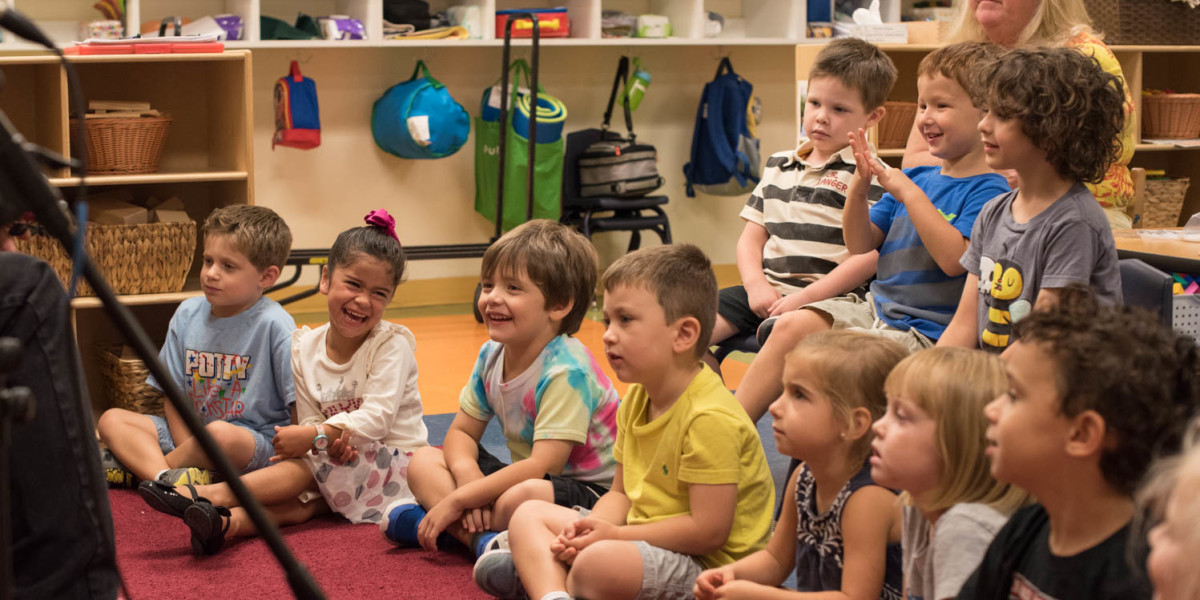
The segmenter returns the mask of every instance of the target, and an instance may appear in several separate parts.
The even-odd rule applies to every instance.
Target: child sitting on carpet
[[[714,372],[702,362],[716,317],[717,286],[708,258],[695,246],[679,244],[639,250],[620,258],[604,275],[604,346],[609,363],[621,379],[632,384],[619,408],[617,441],[613,451],[618,464],[612,486],[590,513],[536,501],[523,504],[511,520],[512,549],[491,549],[478,559],[472,575],[483,591],[502,598],[566,599],[571,597],[597,599],[638,598],[670,599],[690,597],[692,582],[703,567],[730,563],[762,547],[770,528],[774,489],[762,444],[751,420]]]
[[[488,248],[482,260],[482,290],[477,304],[491,339],[482,346],[470,379],[460,394],[460,407],[446,435],[443,449],[430,447],[415,453],[409,471],[410,483],[420,505],[397,506],[388,511],[384,537],[397,544],[435,550],[441,533],[447,532],[479,554],[490,545],[505,547],[507,539],[492,532],[505,530],[514,509],[525,500],[540,499],[564,506],[592,506],[607,490],[614,474],[613,448],[618,397],[590,351],[571,335],[578,330],[594,296],[598,259],[590,241],[568,227],[552,221],[535,220],[513,229]],[[509,466],[492,456],[478,443],[492,417],[498,418],[514,462]]]
[[[394,230],[394,219],[381,209],[366,216],[367,226],[346,230],[336,239],[320,281],[320,291],[328,296],[329,323],[313,330],[305,327],[293,334],[292,359],[296,391],[298,425],[275,428],[273,465],[242,477],[245,484],[266,507],[273,521],[280,525],[300,523],[332,509],[355,523],[381,523],[388,506],[413,502],[405,475],[411,454],[428,443],[417,385],[414,336],[407,328],[381,319],[402,277],[406,260]],[[176,488],[154,481],[145,481],[137,490],[152,508],[182,518],[191,530],[193,550],[198,554],[213,554],[222,548],[225,537],[253,535],[257,531],[227,485],[188,486],[191,499],[179,494]]]
[[[984,406],[1008,389],[1003,363],[995,355],[962,348],[930,348],[911,355],[894,368],[886,380],[887,413],[875,422],[871,478],[879,485],[904,491],[902,534],[905,598],[932,600],[954,599],[965,581],[977,567],[993,538],[1015,510],[1030,501],[1025,490],[992,479],[985,453],[987,421],[983,413]]]
[[[779,593],[778,587],[794,570],[798,592],[839,592],[847,598],[901,599],[900,514],[895,492],[873,482],[870,462],[873,421],[882,416],[887,406],[883,386],[890,371],[905,357],[906,349],[897,341],[863,332],[844,330],[825,330],[804,338],[785,358],[782,381],[783,393],[769,406],[778,452],[802,461],[789,478],[780,518],[766,547],[731,564],[708,569],[697,577],[693,592],[699,600],[719,598],[772,598]]]
[[[200,271],[203,296],[184,300],[173,315],[159,358],[204,421],[210,434],[236,467],[248,472],[266,466],[272,453],[271,441],[275,426],[288,424],[293,395],[292,373],[287,363],[294,320],[278,303],[262,294],[275,283],[288,256],[293,238],[287,225],[274,211],[264,207],[237,205],[215,209],[204,223],[203,263]],[[209,484],[213,465],[170,402],[165,403],[163,417],[114,408],[101,414],[97,427],[99,436],[125,468],[140,480],[159,480],[171,486],[187,483]],[[150,375],[145,383],[161,390],[164,384]],[[125,480],[116,466],[112,464],[117,480]]]

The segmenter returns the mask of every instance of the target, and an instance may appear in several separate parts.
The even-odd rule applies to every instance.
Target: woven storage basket
[[[1168,228],[1177,227],[1179,218],[1189,184],[1189,178],[1163,180],[1147,180],[1145,188],[1145,202],[1142,217],[1143,228]]]
[[[1093,22],[1093,27],[1105,35],[1105,43],[1109,45],[1191,45],[1200,42],[1200,9],[1193,9],[1184,2],[1164,0],[1085,0],[1087,11]]]
[[[1143,116],[1142,121],[1143,137],[1147,138],[1188,139],[1200,137],[1200,94],[1156,94],[1143,96]],[[1196,19],[1200,19],[1199,13]]]
[[[899,102],[889,101],[884,104],[886,110],[885,115],[878,125],[879,133],[878,149],[893,149],[905,147],[914,122],[917,110],[917,104],[910,102]]]
[[[129,225],[101,225],[88,223],[86,252],[117,294],[136,294],[174,292],[182,290],[196,251],[196,222],[191,221],[184,223],[160,223]],[[70,258],[55,239],[47,236],[35,236],[27,240],[17,240],[17,246],[21,251],[48,261],[65,286],[70,280],[72,264]],[[89,285],[81,280],[76,293],[82,296],[95,295]]]
[[[110,406],[124,409],[143,414],[164,415],[165,394],[145,382],[149,372],[143,361],[138,358],[123,358],[124,347],[119,345],[98,347],[96,351],[97,365],[102,375],[106,397]]]
[[[132,174],[157,172],[163,148],[172,120],[168,115],[159,117],[101,118],[86,119],[87,170],[89,174]],[[78,129],[79,119],[71,119],[72,129]]]

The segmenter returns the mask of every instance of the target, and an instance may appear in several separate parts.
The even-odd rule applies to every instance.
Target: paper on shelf
[[[1165,145],[1184,148],[1200,148],[1200,138],[1195,139],[1143,139],[1141,143],[1150,144]]]
[[[208,34],[206,35],[195,35],[173,36],[160,38],[156,37],[149,37],[114,39],[90,38],[82,42],[77,42],[76,45],[111,45],[142,44],[156,44],[169,43],[173,44],[200,43],[209,43],[219,41],[219,36],[215,34]]]

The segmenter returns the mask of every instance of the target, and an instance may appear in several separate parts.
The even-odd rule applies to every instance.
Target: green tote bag
[[[526,210],[528,169],[528,131],[517,133],[513,124],[518,99],[522,74],[527,90],[529,82],[529,68],[524,59],[517,59],[508,67],[513,73],[508,114],[504,125],[507,129],[502,229],[507,231],[526,221]],[[494,223],[496,216],[500,129],[499,114],[499,80],[496,85],[484,91],[480,114],[475,120],[475,173],[476,181],[475,210]],[[536,144],[533,218],[558,220],[561,213],[561,186],[564,155],[564,141],[560,134],[555,141]],[[539,85],[539,98],[545,97]],[[543,123],[539,120],[539,131]]]

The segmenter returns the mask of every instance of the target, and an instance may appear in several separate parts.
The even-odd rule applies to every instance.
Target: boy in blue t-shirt
[[[159,358],[205,422],[210,433],[234,464],[248,471],[266,466],[273,450],[274,427],[288,425],[294,396],[290,351],[294,320],[278,303],[262,295],[276,281],[291,249],[291,235],[287,224],[273,211],[264,207],[237,205],[217,209],[206,219],[201,283],[204,295],[183,301],[173,316]],[[165,417],[141,414],[118,408],[106,410],[98,421],[99,436],[119,461],[145,486],[156,480],[168,486],[211,483],[212,464],[169,401],[165,406]],[[162,385],[151,376],[146,382],[162,390]]]
[[[918,167],[902,171],[888,167],[871,155],[861,128],[850,136],[858,168],[851,182],[843,215],[843,230],[847,249],[858,255],[879,249],[877,276],[865,301],[848,296],[812,303],[779,317],[755,361],[783,361],[785,354],[807,335],[828,328],[856,328],[893,338],[913,351],[934,345],[953,317],[964,285],[966,269],[958,263],[967,247],[974,222],[985,203],[1009,190],[1006,180],[988,167],[977,125],[984,114],[979,99],[986,86],[979,73],[1003,51],[995,44],[959,43],[939,49],[926,56],[919,65],[917,128],[928,142],[932,153],[943,161],[942,167]],[[770,393],[752,397],[739,389],[738,400],[746,407],[766,407],[780,392],[777,385]],[[888,192],[873,206],[868,206],[867,189],[873,175]]]

